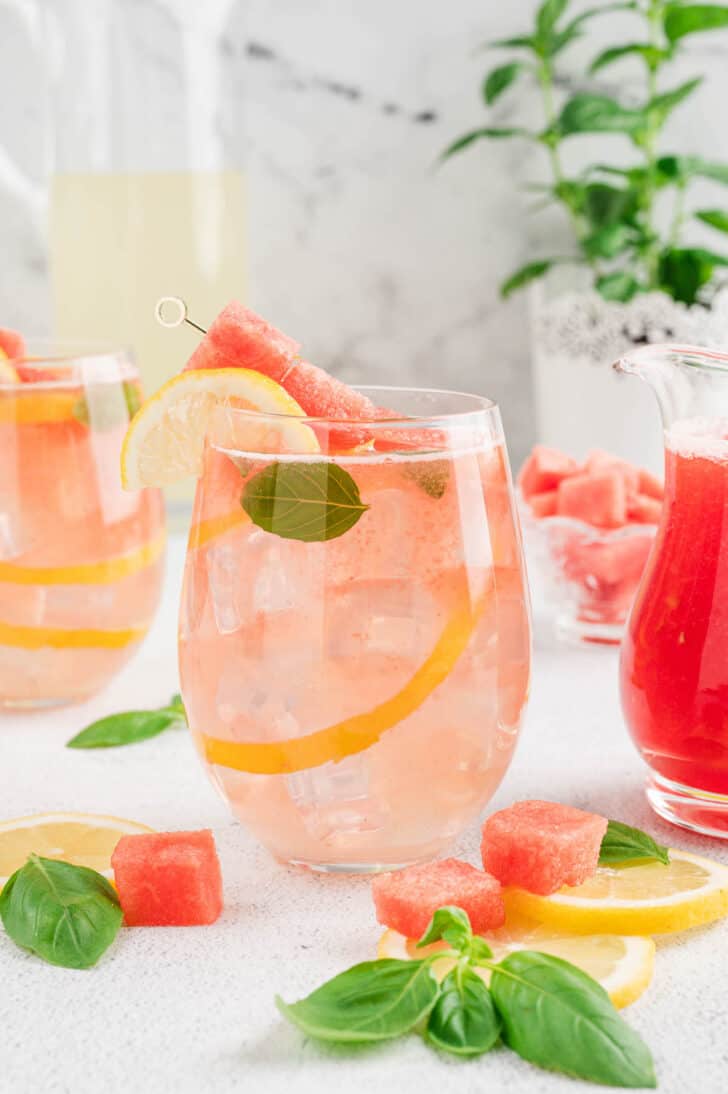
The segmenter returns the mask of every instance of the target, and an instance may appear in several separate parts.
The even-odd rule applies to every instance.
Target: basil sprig
[[[0,893],[0,918],[8,935],[17,945],[34,953],[49,963],[70,968],[83,969],[92,966],[113,942],[122,922],[122,913],[116,891],[103,876],[92,869],[31,854],[25,864],[12,875]]]
[[[167,705],[158,709],[130,711],[108,716],[92,723],[68,741],[66,747],[76,749],[106,748],[123,746],[152,738],[169,728],[186,726],[186,715],[180,694],[175,694]]]
[[[665,865],[669,865],[669,849],[659,844],[644,831],[616,821],[610,820],[600,848],[599,865],[605,866],[622,864],[630,862],[643,862],[656,861]]]
[[[486,1054],[500,1040],[523,1058],[539,1066],[607,1085],[626,1087],[656,1087],[652,1055],[638,1034],[625,1023],[600,985],[580,969],[556,957],[535,951],[517,951],[496,963],[485,940],[473,935],[467,914],[459,908],[444,907],[437,910],[418,946],[440,941],[446,944],[416,962],[385,959],[358,964],[324,984],[310,995],[291,1005],[275,999],[282,1014],[311,1037],[342,1043],[360,1043],[393,1038],[413,1030],[426,1020],[422,1031],[427,1041],[451,1055],[470,1057]],[[454,965],[439,985],[432,966],[445,958]],[[490,971],[490,985],[477,973],[480,968]]]

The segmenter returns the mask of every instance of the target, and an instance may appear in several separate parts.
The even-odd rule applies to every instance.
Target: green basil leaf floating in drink
[[[426,1031],[426,1038],[440,1049],[456,1055],[465,1056],[481,1055],[489,1051],[499,1039],[501,1024],[488,989],[479,975],[466,965],[460,964],[443,979],[439,996],[429,1016]]]
[[[444,495],[450,480],[451,466],[447,460],[418,460],[405,464],[404,469],[405,476],[413,481],[427,494],[433,499],[438,500]]]
[[[599,865],[616,865],[629,862],[643,861],[656,861],[665,865],[669,864],[669,852],[667,847],[659,844],[646,833],[637,828],[631,827],[620,822],[610,820],[600,848]]]
[[[31,951],[51,964],[78,969],[91,967],[112,943],[121,925],[122,913],[115,890],[102,875],[91,869],[41,857],[31,854],[26,864],[12,875],[0,894],[0,917],[8,935],[18,946]]]
[[[383,959],[358,964],[330,980],[303,999],[290,1005],[276,996],[276,1004],[283,1015],[308,1035],[326,1041],[357,1043],[372,1042],[396,1037],[408,1032],[430,1012],[439,994],[439,986],[428,961]]]
[[[463,910],[454,906],[444,906],[436,910],[428,927],[416,946],[421,947],[443,940],[455,949],[461,952],[467,952],[473,937],[469,918]]]
[[[362,502],[357,484],[348,472],[336,464],[326,461],[310,462],[273,462],[248,480],[244,488],[241,501],[242,507],[254,523],[267,531],[282,537],[307,542],[327,541],[342,535],[355,525],[369,506]]]
[[[67,742],[66,747],[78,749],[106,748],[123,746],[152,738],[169,728],[179,728],[186,725],[185,709],[180,695],[175,694],[167,706],[158,709],[145,711],[129,711],[108,716],[92,723]]]
[[[607,1085],[635,1088],[657,1086],[651,1054],[639,1035],[622,1020],[603,988],[583,971],[561,959],[534,951],[520,951],[511,954],[492,968],[490,991],[503,1025],[502,1036],[507,1045],[525,1059],[539,1066]]]

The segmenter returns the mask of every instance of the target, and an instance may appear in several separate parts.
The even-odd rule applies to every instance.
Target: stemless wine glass
[[[139,377],[131,357],[124,351],[47,345],[30,346],[27,357],[5,363],[0,380],[0,707],[36,709],[83,699],[103,687],[139,647],[157,607],[163,573],[164,523],[161,495],[155,489],[127,494],[120,485],[119,456],[128,422],[141,397]]]
[[[368,388],[365,393],[403,418],[352,423],[218,408],[208,434],[204,471],[198,486],[187,560],[180,623],[180,672],[190,726],[204,764],[234,813],[278,859],[327,871],[376,871],[432,858],[453,841],[491,798],[512,756],[529,690],[530,624],[519,531],[499,410],[485,398],[438,391]]]

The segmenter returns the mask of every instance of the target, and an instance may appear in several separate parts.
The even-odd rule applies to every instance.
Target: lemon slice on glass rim
[[[187,370],[172,378],[144,403],[131,421],[122,447],[121,470],[123,487],[130,490],[151,486],[164,486],[189,476],[199,476],[202,472],[205,438],[217,407],[252,411],[272,417],[257,423],[252,420],[244,431],[246,445],[251,452],[258,443],[260,452],[286,451],[304,455],[321,451],[314,432],[303,420],[304,411],[282,386],[259,372],[243,368]]]
[[[578,935],[537,924],[526,919],[513,919],[502,928],[483,936],[493,953],[493,960],[497,962],[513,952],[528,949],[546,953],[570,962],[594,978],[607,992],[613,1004],[618,1007],[627,1006],[641,996],[651,981],[654,964],[655,944],[650,938],[604,934],[600,935]],[[377,957],[416,960],[445,946],[442,942],[418,950],[416,940],[407,938],[394,930],[386,930],[379,940]],[[445,958],[434,963],[433,972],[441,980],[454,965],[453,959]],[[478,974],[487,983],[491,977],[488,969],[477,969]]]
[[[56,859],[91,868],[110,878],[112,874],[110,861],[112,852],[122,835],[150,832],[151,828],[137,822],[112,816],[70,812],[36,814],[0,822],[0,890],[12,874],[24,864],[31,853],[47,858]]]

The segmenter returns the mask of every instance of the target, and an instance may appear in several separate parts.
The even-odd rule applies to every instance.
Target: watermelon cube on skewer
[[[474,932],[482,933],[502,926],[506,918],[500,883],[492,876],[460,860],[447,859],[422,865],[415,865],[399,871],[380,875],[372,880],[372,891],[378,922],[411,938],[419,938],[424,934],[435,911],[441,906],[454,905],[463,909],[468,915]]]
[[[211,830],[191,832],[151,833],[123,836],[111,856],[114,878],[127,926],[186,926],[211,924],[219,917],[223,904],[221,869]]]
[[[602,841],[608,823],[606,818],[565,805],[546,801],[531,800],[519,802],[490,816],[483,825],[481,850],[484,868],[505,886],[516,886],[541,895],[553,894],[564,885],[573,886],[581,884],[596,871]]]

